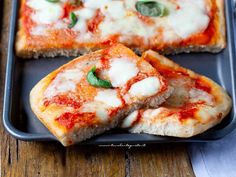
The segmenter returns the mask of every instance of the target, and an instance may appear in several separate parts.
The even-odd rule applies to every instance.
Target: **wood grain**
[[[1,136],[0,137],[1,142],[0,146],[1,152],[1,175],[4,177],[78,177],[92,176],[97,177],[137,177],[141,176],[146,177],[164,176],[168,177],[181,176],[194,176],[188,156],[184,145],[169,144],[167,145],[154,145],[146,147],[132,148],[118,148],[80,146],[75,146],[67,148],[62,147],[59,143],[45,142],[25,142],[14,139],[6,133],[1,124],[0,129]],[[2,116],[2,105],[6,59],[7,57],[7,50],[9,30],[9,22],[11,15],[11,1],[4,0],[4,4],[0,4],[0,8],[4,7],[3,16],[1,26],[0,55],[0,62],[1,74],[0,79],[1,93],[0,112]]]

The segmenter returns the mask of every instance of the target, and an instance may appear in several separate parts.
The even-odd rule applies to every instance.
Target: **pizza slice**
[[[33,88],[30,94],[30,103],[33,111],[39,119],[58,139],[65,146],[70,145],[74,143],[79,142],[117,126],[120,121],[131,112],[142,107],[156,106],[164,102],[170,95],[172,90],[168,85],[166,80],[147,62],[133,53],[130,49],[118,44],[102,50],[79,57],[62,66],[45,77]]]
[[[156,109],[143,109],[135,111],[124,120],[121,127],[130,129],[128,130],[133,133],[145,133],[164,136],[185,137],[190,137],[201,133],[221,122],[229,112],[232,106],[231,99],[227,94],[225,90],[213,81],[208,78],[201,75],[197,74],[192,71],[182,67],[170,60],[152,51],[147,51],[143,56],[143,58],[159,71],[162,76],[167,79],[170,86],[174,88],[172,95],[168,98],[166,102]]]
[[[201,51],[218,52],[225,48],[226,44],[224,5],[224,0],[156,0],[152,1],[144,0],[78,0],[21,0],[18,30],[16,38],[16,54],[21,57],[26,58],[36,58],[40,56],[51,57],[60,55],[65,56],[72,56],[110,46],[116,43],[121,43],[140,52],[150,49],[157,51],[164,54],[171,54],[183,52],[197,52]]]

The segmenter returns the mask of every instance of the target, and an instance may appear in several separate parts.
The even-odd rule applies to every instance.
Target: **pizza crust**
[[[28,39],[26,33],[22,24],[23,18],[22,13],[20,12],[20,16],[17,35],[16,36],[16,41],[15,45],[16,51],[16,55],[22,58],[33,58],[46,57],[65,56],[69,57],[70,56],[76,56],[100,49],[105,46],[98,44],[89,45],[85,44],[78,44],[80,45],[75,44],[69,47],[62,47],[63,45],[58,46],[56,45],[47,45],[43,46],[31,45],[30,42],[31,39]],[[219,52],[226,47],[226,28],[225,24],[224,5],[224,0],[215,0],[217,8],[216,12],[214,15],[214,23],[216,26],[216,33],[212,40],[208,44],[204,45],[197,45],[177,46],[170,44],[163,48],[157,51],[160,53],[163,54],[175,54],[185,52],[185,53],[194,52],[210,52],[215,53]],[[141,53],[145,51],[148,47],[144,49],[140,45],[137,47],[129,44],[123,43],[132,49]],[[27,1],[21,0],[21,5]],[[24,7],[21,6],[21,12]]]
[[[187,73],[191,78],[199,78],[203,81],[209,85],[212,90],[211,93],[216,101],[216,103],[212,105],[203,105],[199,106],[197,112],[191,117],[181,120],[181,117],[179,113],[174,114],[171,112],[175,109],[167,105],[166,107],[165,105],[155,109],[142,110],[139,115],[133,121],[129,123],[131,127],[128,129],[132,133],[145,133],[164,136],[170,136],[186,138],[202,133],[207,130],[220,123],[227,115],[231,111],[232,103],[231,99],[223,88],[210,79],[204,76],[199,75],[192,71],[184,68],[180,66],[172,61],[152,51],[148,51],[142,56],[149,62],[158,70],[158,66],[155,67],[155,62],[159,62],[158,65],[170,68],[175,71],[183,71]],[[124,123],[120,126],[127,127]]]

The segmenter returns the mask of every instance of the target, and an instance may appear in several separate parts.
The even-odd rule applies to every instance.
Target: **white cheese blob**
[[[175,11],[175,12],[170,14],[168,18],[168,21],[173,30],[182,38],[187,38],[196,33],[202,32],[203,31],[208,27],[210,20],[209,16],[207,14],[207,9],[206,11],[204,0],[179,0],[178,3],[180,5],[180,9]]]
[[[101,8],[101,12],[105,15],[112,19],[120,19],[125,17],[126,11],[125,6],[124,8],[124,3],[121,1],[111,1],[106,4]]]
[[[108,72],[109,77],[113,87],[120,87],[124,86],[127,82],[129,80],[133,77],[137,75],[139,71],[135,63],[130,60],[126,58],[118,58],[116,59],[112,59],[110,66],[111,66]]]
[[[122,105],[122,103],[118,96],[118,94],[116,90],[109,89],[102,91],[101,92],[100,90],[94,99],[96,101],[102,102],[103,103],[109,107],[118,107]]]
[[[131,127],[134,122],[135,122],[138,117],[139,112],[137,111],[135,111],[133,112],[123,120],[121,127],[123,128],[127,128]]]
[[[92,9],[86,8],[84,8],[79,10],[73,11],[79,18],[85,19],[89,19],[93,17],[95,15],[96,11]]]
[[[87,102],[89,103],[85,103],[81,106],[80,111],[80,112],[85,113],[96,113],[96,115],[101,121],[102,122],[106,123],[108,121],[109,117],[107,109],[107,106],[106,105],[101,103],[102,102]]]
[[[79,19],[76,24],[72,29],[72,30],[77,31],[79,31],[81,33],[86,33],[87,29],[87,24],[85,20],[81,19]]]
[[[131,0],[133,1],[127,0],[129,1],[124,1],[125,8],[129,10],[134,10],[132,11],[136,10],[135,5],[137,1],[135,0]]]
[[[132,85],[129,91],[130,95],[136,97],[146,97],[156,95],[154,94],[158,93],[160,86],[160,82],[158,78],[156,77],[149,77],[145,79],[135,83],[135,84]]]
[[[28,0],[27,3],[27,5],[35,11],[31,16],[32,20],[38,24],[49,24],[53,23],[57,21],[63,16],[64,12],[63,8],[60,3],[51,3],[45,0]]]
[[[109,116],[108,109],[113,108],[115,108],[121,106],[122,104],[121,100],[118,98],[118,94],[116,90],[108,89],[107,90],[99,91],[95,98],[93,102],[84,103],[81,107],[80,110],[80,112],[87,113],[96,113],[96,116],[103,122],[107,122],[109,118]]]
[[[83,76],[83,72],[77,69],[69,69],[71,70],[66,70],[58,74],[56,77],[48,87],[45,91],[44,93],[47,98],[50,98],[56,95],[67,92],[75,92],[76,90],[76,85],[79,83]]]
[[[97,9],[100,8],[109,2],[113,0],[84,0],[84,7],[93,9]]]
[[[78,20],[74,27],[73,26],[72,30],[79,31],[81,32],[79,33],[86,34],[87,30],[87,20],[91,19],[95,14],[96,12],[96,10],[85,8],[82,9],[74,11],[75,14],[78,18]]]

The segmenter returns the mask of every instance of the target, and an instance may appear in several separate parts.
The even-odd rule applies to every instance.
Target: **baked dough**
[[[127,117],[122,123],[121,127],[128,128],[131,133],[145,133],[164,136],[170,136],[187,138],[199,134],[220,123],[224,119],[231,109],[232,105],[231,99],[223,88],[209,78],[198,74],[188,69],[182,67],[170,60],[152,51],[148,51],[143,54],[143,58],[151,64],[155,68],[168,80],[170,86],[174,88],[174,90],[172,94],[163,105],[156,109],[142,109],[134,112]]]

